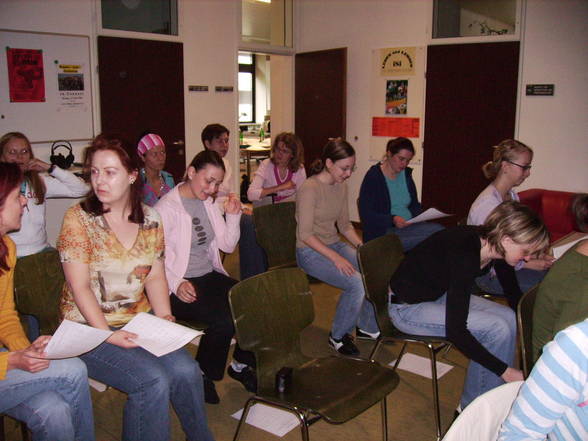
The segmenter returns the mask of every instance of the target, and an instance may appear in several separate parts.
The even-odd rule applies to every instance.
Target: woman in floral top
[[[203,400],[202,374],[198,365],[183,348],[161,357],[156,357],[133,342],[137,335],[120,329],[139,312],[152,310],[156,316],[173,321],[163,263],[163,230],[159,216],[155,210],[141,203],[141,181],[138,177],[138,169],[123,148],[120,140],[106,135],[99,135],[88,150],[85,164],[86,170],[90,172],[92,191],[87,199],[67,211],[57,245],[62,260],[67,282],[64,286],[61,307],[64,318],[88,324],[100,329],[112,329],[116,331],[105,342],[81,357],[88,367],[89,376],[129,394],[125,407],[122,440],[166,440],[170,438],[169,399],[175,408],[188,440],[212,440],[213,436],[208,428]]]

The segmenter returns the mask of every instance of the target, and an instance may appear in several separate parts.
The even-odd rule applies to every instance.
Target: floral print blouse
[[[90,274],[90,286],[110,327],[118,327],[124,325],[140,312],[148,312],[151,308],[144,291],[144,283],[154,261],[164,258],[164,235],[161,220],[155,209],[143,204],[143,208],[145,216],[144,223],[140,225],[137,237],[131,249],[126,249],[111,230],[103,216],[95,216],[85,212],[79,203],[66,211],[61,231],[57,243],[57,248],[62,262],[83,263],[88,265]],[[61,314],[63,318],[82,323],[87,323],[76,305],[71,289],[66,281],[63,287],[60,308]]]

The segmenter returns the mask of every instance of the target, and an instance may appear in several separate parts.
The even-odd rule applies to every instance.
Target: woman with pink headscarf
[[[137,147],[137,151],[139,158],[144,162],[144,167],[140,171],[140,175],[143,182],[143,195],[142,199],[144,203],[150,206],[154,206],[160,198],[172,189],[175,184],[171,174],[163,170],[166,159],[166,150],[164,142],[160,136],[152,133],[146,133],[139,141]]]

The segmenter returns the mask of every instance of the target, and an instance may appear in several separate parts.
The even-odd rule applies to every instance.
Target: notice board
[[[47,142],[59,139],[76,140],[84,140],[92,138],[94,134],[93,122],[92,87],[90,56],[90,38],[84,35],[76,35],[0,30],[0,47],[3,51],[0,55],[0,134],[12,131],[22,132],[33,142]]]

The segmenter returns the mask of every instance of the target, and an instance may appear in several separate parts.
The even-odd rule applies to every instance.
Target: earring
[[[133,185],[136,180],[136,177],[132,177],[129,179],[130,185]]]

